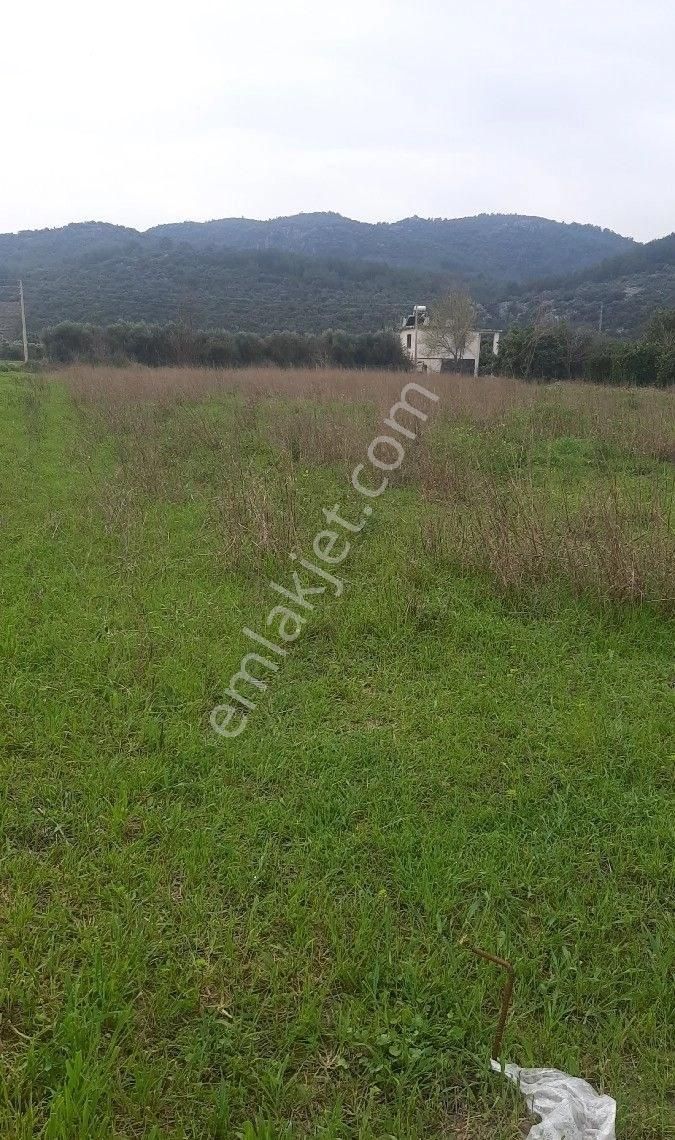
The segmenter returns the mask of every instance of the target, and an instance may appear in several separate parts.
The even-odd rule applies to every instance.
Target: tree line
[[[184,365],[231,368],[270,364],[281,367],[408,368],[409,364],[395,331],[385,330],[369,333],[350,333],[332,329],[319,334],[282,332],[261,336],[253,333],[195,329],[182,322],[159,324],[120,321],[103,326],[66,321],[45,330],[41,341],[29,343],[29,359],[63,364],[78,362],[120,364],[139,363],[151,366]],[[565,322],[515,325],[502,334],[497,359],[492,354],[492,336],[486,337],[481,357],[481,373],[499,373],[527,380],[583,379],[598,383],[667,386],[675,383],[675,309],[654,312],[639,340],[619,340],[579,328]],[[458,348],[464,345],[474,312],[468,298],[456,292],[438,304],[427,331],[431,332],[440,319],[445,333],[449,329]],[[22,360],[21,344],[0,343],[0,359]],[[468,304],[452,306],[453,297]]]
[[[640,338],[635,340],[620,340],[576,328],[564,321],[555,324],[539,323],[512,327],[502,335],[496,365],[487,352],[481,360],[482,371],[495,371],[518,378],[551,380],[582,379],[601,383],[643,386],[667,386],[675,383],[675,309],[661,309],[653,314]]]
[[[162,324],[118,322],[103,327],[66,321],[43,331],[44,357],[55,363],[85,362],[122,364],[135,362],[151,366],[188,365],[210,367],[241,367],[255,365],[274,365],[282,367],[336,366],[340,367],[402,369],[408,364],[396,333],[384,330],[370,333],[349,333],[337,330],[328,330],[319,334],[280,332],[262,336],[253,333],[195,329],[181,322]]]

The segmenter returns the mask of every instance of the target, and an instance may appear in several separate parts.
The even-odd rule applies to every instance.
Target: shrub
[[[656,379],[658,385],[663,387],[675,384],[675,346],[660,353],[658,357]]]
[[[653,385],[656,381],[657,363],[659,354],[656,346],[645,342],[629,342],[620,346],[613,357],[611,380],[616,383],[627,383],[639,386]]]

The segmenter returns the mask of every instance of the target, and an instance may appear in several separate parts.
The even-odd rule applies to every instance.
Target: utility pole
[[[415,372],[417,369],[417,348],[418,332],[417,334],[418,326],[418,306],[414,304],[414,364]]]
[[[28,346],[26,326],[24,297],[22,281],[20,278],[19,283],[19,293],[22,328],[23,351],[24,359],[24,363],[28,364]]]
[[[599,322],[598,329],[599,333],[601,333],[603,329],[604,305],[604,301],[601,301],[600,306]]]

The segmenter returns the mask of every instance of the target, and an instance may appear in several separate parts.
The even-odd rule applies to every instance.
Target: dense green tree
[[[53,329],[46,329],[43,335],[43,341],[47,355],[52,360],[63,363],[79,360],[88,360],[94,355],[95,330],[90,326],[72,322],[63,322]]]
[[[656,345],[662,350],[675,350],[675,309],[665,309],[659,308],[652,316],[646,326],[645,335],[646,340]]]

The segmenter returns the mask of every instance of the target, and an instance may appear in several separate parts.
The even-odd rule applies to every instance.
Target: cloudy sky
[[[119,0],[111,5],[82,0],[36,0],[2,6],[2,167],[0,171],[0,231],[61,225],[70,221],[101,219],[143,228],[164,221],[246,215],[260,218],[329,208],[362,220],[389,220],[412,215],[454,217],[484,212],[518,212],[600,224],[644,240],[675,230],[675,7],[671,0],[241,0],[182,0]]]

